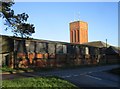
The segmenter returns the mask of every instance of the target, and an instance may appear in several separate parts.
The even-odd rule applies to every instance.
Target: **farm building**
[[[18,37],[6,36],[1,35],[0,38],[1,39],[0,42],[1,45],[0,54],[2,62],[1,64],[4,65],[14,68],[19,67],[19,68],[38,67],[59,67],[63,66],[80,65],[86,65],[102,63],[106,63],[106,55],[113,55],[109,53],[113,48],[111,46],[107,48],[103,48],[93,46],[85,44],[77,44],[64,42],[54,41],[42,40],[30,38],[27,39],[27,38],[22,39]],[[115,62],[119,61],[115,59],[120,59],[120,57],[119,52],[117,52],[114,50],[117,54],[117,58],[114,58],[114,62]],[[105,53],[107,52],[108,54]],[[102,50],[104,49],[104,51]]]

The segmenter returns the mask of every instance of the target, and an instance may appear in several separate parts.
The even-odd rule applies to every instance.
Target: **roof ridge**
[[[106,46],[106,43],[102,41],[100,41],[103,46]]]
[[[113,48],[111,49],[117,53],[119,53],[118,50],[120,49],[115,48],[117,47],[111,46],[109,47]]]

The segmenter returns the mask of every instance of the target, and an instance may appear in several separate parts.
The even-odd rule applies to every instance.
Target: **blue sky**
[[[118,3],[116,2],[16,2],[12,8],[15,10],[15,13],[21,13],[25,12],[25,13],[29,14],[29,18],[28,22],[33,23],[35,26],[35,31],[37,32],[32,35],[33,38],[49,40],[58,41],[70,42],[69,29],[69,23],[73,21],[80,20],[87,22],[88,22],[89,42],[92,41],[104,41],[105,43],[105,39],[108,39],[108,43],[114,45],[118,45]],[[9,32],[11,31],[2,31],[2,34],[12,35],[13,34]]]

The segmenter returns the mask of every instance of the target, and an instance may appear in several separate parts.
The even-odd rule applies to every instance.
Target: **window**
[[[74,40],[76,43],[76,30],[74,30]]]
[[[53,54],[55,53],[55,44],[49,43],[48,46],[48,53]]]
[[[85,54],[89,54],[89,48],[87,47],[85,47]]]
[[[63,45],[63,53],[67,53],[67,49],[66,45]]]
[[[46,48],[47,50],[46,45],[46,43],[36,43],[36,50],[34,50],[38,53],[46,53]]]
[[[56,47],[56,53],[59,53],[57,54],[62,53],[63,53],[63,49],[62,44],[57,44]]]

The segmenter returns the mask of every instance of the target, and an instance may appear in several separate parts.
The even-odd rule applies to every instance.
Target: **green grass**
[[[8,72],[12,74],[14,72],[18,72],[19,73],[21,71],[27,72],[32,71],[34,71],[30,68],[15,68],[17,69],[10,68],[6,66],[0,68],[0,72]]]
[[[45,87],[54,88],[64,89],[62,88],[67,89],[79,88],[77,87],[71,83],[65,80],[63,80],[57,77],[33,77],[31,78],[23,78],[19,79],[7,80],[3,80],[2,85],[3,88],[12,87],[17,87],[15,88],[20,87],[18,88],[23,87],[38,87],[42,89],[45,89]]]
[[[15,71],[13,68],[5,67],[1,67],[0,70],[3,70],[0,72],[10,72],[11,73]]]

